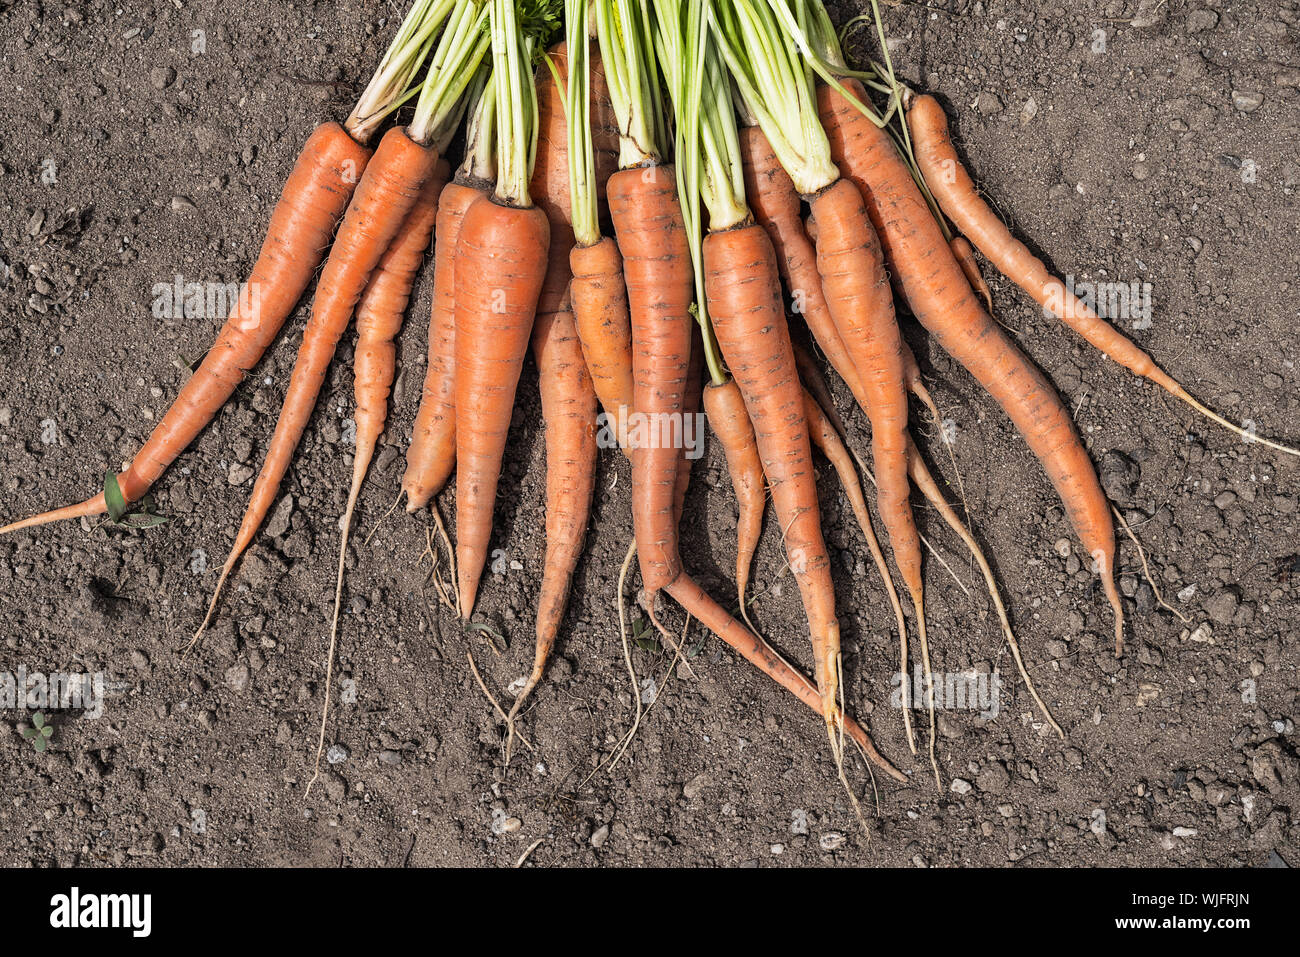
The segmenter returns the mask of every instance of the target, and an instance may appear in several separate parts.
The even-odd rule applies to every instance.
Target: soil
[[[503,767],[503,730],[468,669],[468,650],[500,698],[532,661],[532,616],[543,553],[543,435],[531,362],[521,388],[497,515],[500,573],[485,576],[479,614],[508,646],[458,624],[430,585],[429,515],[390,514],[419,393],[431,281],[423,275],[412,303],[387,439],[361,501],[345,596],[328,769],[310,795],[340,515],[350,470],[351,339],[346,337],[273,519],[241,566],[212,633],[183,657],[231,542],[289,377],[306,303],[228,406],[156,486],[156,506],[171,522],[142,532],[74,521],[0,539],[0,672],[102,672],[110,688],[101,718],[56,710],[51,748],[39,754],[21,734],[32,714],[5,710],[0,728],[0,863],[22,865],[513,865],[531,846],[530,865],[1300,865],[1298,618],[1300,614],[1300,463],[1220,430],[1093,352],[1004,280],[991,279],[999,317],[1063,393],[1115,500],[1143,543],[1162,594],[1189,622],[1159,608],[1133,546],[1122,539],[1119,570],[1132,624],[1127,656],[1114,659],[1109,613],[1047,478],[998,409],[909,319],[905,328],[951,426],[956,471],[933,423],[917,418],[919,438],[956,499],[959,472],[972,519],[995,564],[1038,687],[1068,734],[1056,739],[1024,691],[964,549],[929,511],[918,520],[956,575],[928,559],[932,650],[942,672],[998,671],[1004,682],[998,715],[942,710],[937,743],[943,789],[907,750],[900,711],[889,703],[897,641],[881,586],[832,474],[822,474],[825,527],[838,573],[848,704],[911,779],[904,787],[850,767],[868,813],[870,839],[858,828],[816,719],[712,638],[692,630],[688,676],[648,639],[631,650],[639,682],[658,697],[622,761],[602,767],[635,714],[612,597],[630,532],[629,471],[619,455],[602,453],[593,528],[554,661],[520,727],[531,743]],[[320,119],[345,116],[395,27],[390,5],[367,2],[0,1],[5,99],[0,108],[0,485],[7,517],[82,499],[139,447],[223,317],[156,318],[155,284],[241,281],[299,147]],[[935,0],[885,8],[897,70],[946,101],[961,149],[990,200],[1058,271],[1083,282],[1151,283],[1152,321],[1128,332],[1197,395],[1264,434],[1300,442],[1300,351],[1294,346],[1300,271],[1300,2],[1103,0],[1060,3]],[[716,597],[729,596],[736,515],[719,449],[698,462],[683,529],[686,561]],[[807,668],[803,618],[770,515],[755,571],[755,620],[772,641]],[[865,448],[867,423],[835,380],[854,444]],[[831,5],[840,23],[865,4]]]

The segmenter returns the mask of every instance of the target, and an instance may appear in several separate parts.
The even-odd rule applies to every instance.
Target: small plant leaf
[[[167,523],[170,519],[169,517],[146,511],[131,513],[123,517],[119,524],[134,529],[146,529]]]
[[[42,753],[48,748],[48,739],[44,737],[38,737],[34,739],[33,744],[35,749],[38,753]]]
[[[704,642],[697,642],[689,647],[686,656],[688,660],[694,660],[702,651],[704,646]]]
[[[662,651],[662,647],[657,639],[651,638],[641,638],[636,640],[637,646],[643,650],[654,653],[658,653]]]
[[[52,738],[53,732],[53,727],[49,725],[46,725],[40,729],[40,733],[46,738]]]
[[[22,730],[22,736],[29,741],[39,735],[39,729],[33,728],[27,728]]]
[[[105,473],[104,488],[104,493],[107,511],[110,521],[116,524],[120,523],[127,510],[127,504],[121,491],[116,474],[111,470]]]
[[[42,729],[45,725],[45,719],[42,712],[36,712],[33,717],[33,723],[36,729]]]

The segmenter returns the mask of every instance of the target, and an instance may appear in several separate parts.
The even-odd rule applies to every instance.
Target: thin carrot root
[[[836,471],[885,587],[890,604],[895,614],[899,635],[900,659],[900,672],[904,681],[908,681],[909,667],[908,634],[905,615],[886,560],[870,516],[861,484],[841,435],[810,389],[805,392],[805,416],[808,422],[810,437],[831,463]],[[910,751],[915,756],[917,749],[909,706],[902,709],[906,735]],[[805,385],[808,377],[805,373]]]
[[[632,726],[615,747],[610,756],[602,765],[607,764],[611,772],[627,750],[639,727],[643,714],[640,686],[631,655],[626,616],[625,596],[626,582],[632,563],[636,555],[636,544],[634,540],[629,547],[619,573],[616,601],[619,621],[620,635],[624,658],[632,688],[632,696],[635,703],[635,714]],[[591,773],[596,774],[598,768]]]
[[[467,656],[473,676],[481,692],[487,699],[500,719],[509,726],[509,720],[507,712],[503,708],[487,686],[476,664],[472,651],[467,649]],[[531,751],[535,750],[530,741],[521,732],[517,734],[520,741]]]
[[[1137,549],[1145,577],[1151,588],[1158,604],[1178,617],[1183,624],[1191,624],[1190,619],[1168,603],[1163,597],[1159,588],[1151,572],[1144,549],[1137,537],[1122,514],[1112,504],[1112,509],[1121,526]]]
[[[968,548],[980,569],[1000,623],[1001,629],[1026,688],[1050,725],[1063,741],[1066,736],[1046,704],[1039,695],[1025,665],[993,572],[982,549],[943,495],[914,443],[909,450],[909,469],[913,482]]]

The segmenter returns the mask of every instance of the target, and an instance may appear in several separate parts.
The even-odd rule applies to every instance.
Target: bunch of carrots
[[[520,709],[541,680],[559,633],[590,520],[600,433],[611,436],[632,467],[633,549],[650,618],[664,595],[821,716],[843,784],[845,738],[889,777],[906,780],[844,708],[840,621],[815,480],[814,447],[832,464],[884,585],[904,677],[919,668],[928,693],[928,761],[939,784],[924,568],[927,547],[913,509],[915,491],[957,535],[978,565],[1025,686],[1053,729],[1065,736],[1035,689],[988,560],[931,472],[913,435],[911,398],[936,421],[940,416],[900,326],[909,315],[990,394],[1019,431],[1053,483],[1113,612],[1116,654],[1124,653],[1125,609],[1116,587],[1116,513],[1060,394],[996,322],[976,252],[1101,352],[1229,430],[1284,454],[1300,454],[1231,423],[1203,405],[1112,325],[1074,297],[984,203],[952,144],[941,104],[896,79],[876,2],[871,0],[882,60],[853,70],[821,0],[417,0],[347,122],[325,122],[308,139],[273,214],[250,279],[261,295],[235,306],[203,361],[132,462],[87,501],[9,524],[1,533],[123,509],[143,496],[232,396],[316,277],[312,307],[279,418],[239,529],[194,642],[220,611],[222,590],[265,519],[311,417],[339,341],[355,319],[356,451],[341,533],[317,765],[324,740],[349,538],[359,493],[387,421],[398,337],[416,276],[430,257],[434,285],[426,375],[401,483],[408,513],[430,508],[453,560],[448,602],[470,620],[494,533],[492,518],[518,385],[530,351],[537,367],[546,440],[546,557],[536,612],[534,662],[508,713],[507,761]],[[702,409],[726,459],[738,507],[735,582],[739,619],[696,582],[678,535],[692,465],[680,444],[661,439]],[[807,620],[813,676],[787,662],[752,626],[748,583],[769,497]],[[802,325],[871,424],[869,458],[850,447],[818,360],[800,345]],[[454,547],[434,503],[454,477]],[[873,484],[885,545],[874,529],[861,474]],[[445,154],[463,127],[464,154],[454,171]],[[910,704],[902,712],[908,746],[919,753]],[[408,104],[409,120],[374,138]]]

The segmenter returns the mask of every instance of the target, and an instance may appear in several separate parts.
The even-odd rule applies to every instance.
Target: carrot
[[[893,274],[899,277],[910,310],[948,352],[968,369],[1011,418],[1053,481],[1078,536],[1090,554],[1114,613],[1117,653],[1123,649],[1123,607],[1114,583],[1115,536],[1108,503],[1082,442],[1058,394],[1016,346],[1009,341],[978,302],[898,150],[889,136],[832,87],[818,86],[819,112],[834,154],[845,175],[859,186]],[[850,79],[843,83],[860,101],[866,96],[860,84]]]
[[[521,368],[527,352],[540,296],[547,277],[551,240],[547,214],[532,203],[529,188],[531,173],[530,145],[537,118],[533,110],[532,72],[527,67],[528,42],[522,37],[513,0],[492,0],[490,7],[495,91],[498,115],[498,175],[495,191],[467,209],[458,238],[455,274],[455,361],[457,422],[457,538],[456,549],[462,618],[470,619],[488,552],[497,487]]]
[[[987,310],[992,314],[993,308],[992,293],[981,272],[972,247],[968,240],[961,236],[955,236],[949,241],[950,248],[955,258],[971,285],[972,289],[983,301]]]
[[[610,159],[617,168],[619,140],[617,123],[596,44],[587,39],[588,8],[571,0],[566,5],[570,45],[579,53],[567,59],[566,105],[568,145],[566,161],[570,221],[574,232],[574,244],[570,255],[572,311],[584,356],[603,410],[602,427],[627,452],[627,419],[633,408],[632,335],[622,257],[616,242],[601,231],[601,210],[606,207]]]
[[[692,272],[673,167],[659,165],[617,172],[608,180],[608,199],[623,261],[633,343],[633,406],[644,422],[663,423],[679,420],[683,412],[691,342]],[[651,594],[671,583],[681,572],[677,529],[674,519],[679,450],[664,443],[641,441],[632,453],[633,521],[643,585]]]
[[[467,135],[466,157],[453,182],[445,187],[439,199],[435,236],[433,301],[429,327],[427,366],[423,389],[406,458],[407,465],[402,482],[409,514],[423,508],[444,488],[455,466],[456,440],[455,371],[455,266],[459,232],[466,212],[473,203],[489,193],[495,177],[495,88],[484,76]]]
[[[442,133],[449,117],[457,115],[463,89],[485,52],[484,42],[472,33],[466,41],[459,27],[482,19],[472,2],[461,0],[435,54],[410,128],[393,128],[384,136],[359,185],[341,225],[320,278],[310,320],[307,325],[274,434],[232,548],[223,566],[206,615],[191,642],[197,641],[214,614],[223,586],[241,555],[247,549],[270,508],[310,418],[335,350],[373,273],[437,166],[439,154],[431,142]],[[471,74],[449,85],[460,73],[457,66]]]
[[[745,400],[790,563],[802,595],[813,644],[816,680],[822,695],[823,715],[833,715],[838,701],[839,624],[836,617],[829,556],[822,536],[807,426],[803,412],[803,395],[780,302],[775,254],[765,232],[755,224],[710,233],[703,242],[709,312],[724,355]]]
[[[632,335],[623,260],[617,241],[603,235],[592,245],[575,244],[570,253],[572,280],[571,292],[574,315],[585,358],[605,415],[608,429],[620,445],[625,445],[627,433],[626,418],[633,409]]]
[[[1148,379],[1201,414],[1252,442],[1258,442],[1281,452],[1300,456],[1299,450],[1266,440],[1218,415],[1190,395],[1182,385],[1158,367],[1152,357],[1076,297],[1021,241],[1017,240],[980,195],[958,155],[950,137],[946,115],[935,97],[906,92],[907,122],[913,138],[916,160],[928,186],[945,213],[1002,273],[1028,293],[1044,310],[1052,313],[1108,357],[1135,374]]]
[[[542,582],[537,603],[535,652],[532,669],[506,720],[512,731],[515,716],[541,679],[566,608],[573,575],[582,550],[594,491],[597,450],[595,434],[596,397],[585,363],[567,301],[556,311],[538,313],[531,343],[538,368],[546,447],[546,552]]]
[[[909,670],[908,635],[904,613],[883,552],[873,526],[863,490],[851,457],[836,426],[831,421],[832,407],[826,407],[810,392],[810,384],[805,378],[805,416],[809,424],[810,438],[831,463],[837,474],[882,580],[898,626],[901,661],[900,673],[906,675]],[[916,753],[909,708],[904,708],[903,713],[906,734],[911,752]]]
[[[238,297],[212,348],[130,464],[116,479],[127,503],[141,498],[217,413],[272,342],[315,273],[335,227],[370,156],[370,151],[351,137],[339,123],[331,122],[319,126],[306,142],[276,206],[260,252],[247,281],[248,294]],[[5,533],[65,519],[102,514],[107,510],[102,491],[84,502],[11,523],[0,530]]]
[[[776,251],[778,267],[792,297],[795,312],[802,315],[815,340],[830,363],[857,398],[864,395],[860,377],[830,314],[817,269],[816,252],[803,219],[800,199],[793,181],[782,165],[761,127],[753,124],[739,130],[747,198],[756,219],[766,229]]]
[[[116,477],[123,499],[129,503],[142,497],[215,416],[272,342],[314,276],[371,155],[368,145],[377,127],[394,107],[425,59],[422,39],[441,24],[446,11],[434,10],[429,0],[416,0],[346,124],[325,122],[308,137],[273,211],[264,241],[245,286],[250,291],[234,304],[213,345],[127,468]],[[0,534],[61,520],[97,515],[107,511],[103,492],[84,501],[0,527]]]
[[[745,615],[748,602],[746,595],[753,558],[759,542],[766,500],[765,478],[752,424],[739,388],[734,379],[720,386],[710,384],[704,388],[704,405],[709,423],[722,445],[737,498],[739,513],[737,528],[736,584],[741,610]]]

